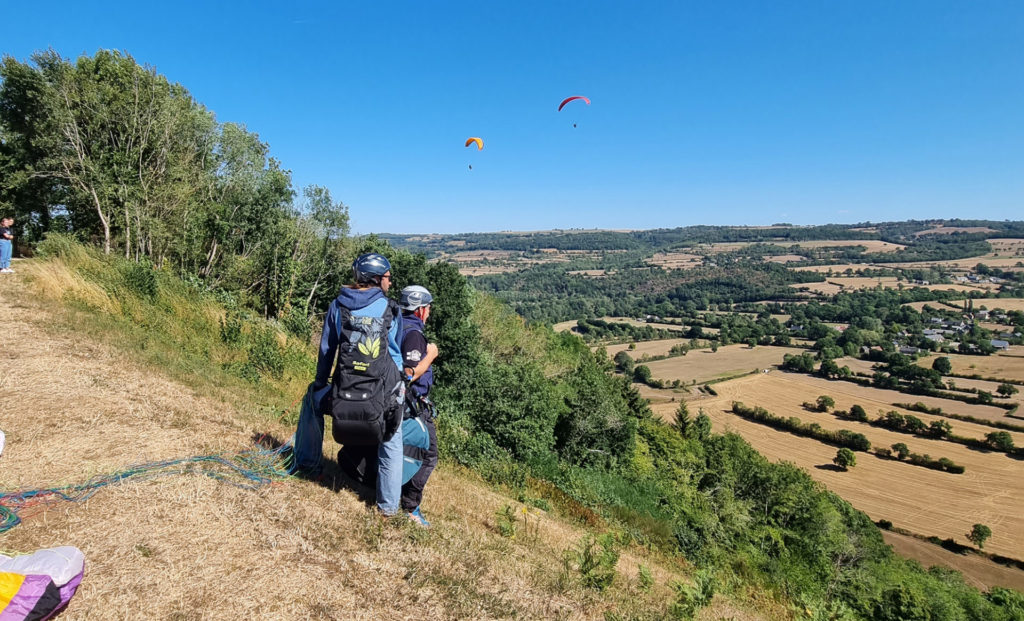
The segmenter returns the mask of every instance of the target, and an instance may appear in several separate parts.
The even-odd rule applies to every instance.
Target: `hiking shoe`
[[[7,268],[3,268],[5,269],[0,269],[0,273],[15,273],[13,269]]]
[[[412,521],[420,526],[425,528],[429,528],[430,526],[429,522],[425,519],[421,512],[418,506],[415,509],[407,513],[408,518]]]

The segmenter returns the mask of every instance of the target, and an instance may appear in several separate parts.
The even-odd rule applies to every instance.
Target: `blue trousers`
[[[9,268],[13,249],[12,240],[0,239],[0,269],[4,269]]]
[[[311,384],[303,399],[296,431],[292,441],[294,456],[292,471],[316,472],[320,469],[322,458],[322,449],[325,423],[321,403],[330,390],[330,385],[314,391]],[[403,453],[402,434],[400,430],[378,447],[377,504],[382,514],[393,515],[398,511],[402,487]]]

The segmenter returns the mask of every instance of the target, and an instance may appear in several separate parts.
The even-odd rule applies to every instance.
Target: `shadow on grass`
[[[816,469],[829,471],[840,472],[846,472],[847,470],[841,467],[834,464],[822,464],[814,466]]]
[[[374,483],[366,484],[360,482],[354,468],[350,462],[346,461],[347,469],[341,466],[339,460],[345,460],[344,455],[339,451],[338,457],[334,459],[326,456],[322,458],[319,472],[301,472],[294,474],[296,478],[304,480],[328,489],[336,493],[342,490],[346,490],[352,492],[363,502],[369,506],[376,506],[376,491],[374,487]],[[254,433],[251,437],[253,443],[265,449],[276,450],[288,443],[272,434]]]

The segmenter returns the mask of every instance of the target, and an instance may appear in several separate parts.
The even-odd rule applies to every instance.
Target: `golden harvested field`
[[[883,538],[899,555],[919,561],[924,567],[940,565],[956,568],[962,572],[967,583],[982,590],[987,590],[994,586],[1001,586],[1024,591],[1024,571],[1004,566],[974,554],[958,554],[926,541],[891,531],[882,531]]]
[[[982,283],[974,284],[958,283],[956,284],[941,284],[915,285],[907,284],[906,288],[922,287],[934,291],[946,291],[950,290],[960,292],[986,292],[990,290],[999,288],[999,284],[989,283]]]
[[[1024,311],[1024,299],[1014,298],[978,298],[973,301],[974,310],[979,310],[984,307],[990,310],[998,308],[1009,311],[1012,310]]]
[[[931,301],[907,303],[903,305],[912,308],[922,313],[925,306],[929,306],[936,309],[945,310],[962,310],[963,301],[954,300],[950,303],[954,306],[938,301]]]
[[[789,263],[799,262],[807,260],[806,258],[800,255],[787,254],[783,255],[767,256],[763,259],[767,262],[784,264]]]
[[[456,263],[464,263],[481,261],[486,260],[507,260],[511,258],[513,254],[511,251],[485,250],[476,250],[472,251],[461,251],[453,253],[447,257],[447,260]]]
[[[840,285],[830,282],[823,282],[819,283],[801,283],[789,284],[788,286],[798,291],[809,292],[824,295],[834,295],[840,293],[843,289]]]
[[[602,269],[596,269],[592,270],[572,270],[567,272],[567,275],[577,275],[591,277],[603,277],[606,275],[606,271]]]
[[[932,228],[920,231],[913,235],[918,236],[945,234],[949,234],[957,232],[968,233],[987,233],[996,232],[995,230],[987,227],[958,227],[944,226],[940,225]]]
[[[518,271],[528,266],[524,264],[516,265],[510,264],[499,266],[471,267],[460,267],[458,271],[462,276],[477,276],[506,273]]]
[[[905,245],[892,243],[879,240],[823,240],[819,241],[809,241],[797,242],[795,245],[806,248],[818,248],[849,247],[862,246],[866,248],[866,252],[878,253],[893,252],[906,248]]]
[[[1024,256],[1024,239],[1016,238],[1007,238],[1003,239],[990,239],[986,241],[993,247],[993,254],[998,255]]]
[[[824,273],[831,272],[835,274],[839,274],[843,273],[848,269],[855,271],[866,269],[872,269],[872,265],[858,263],[854,264],[846,263],[848,264],[825,265],[803,266],[798,266],[791,268],[797,271],[812,271]]]
[[[744,344],[733,344],[721,347],[716,353],[706,349],[691,351],[685,356],[656,361],[648,364],[654,378],[667,380],[680,379],[688,383],[694,379],[700,383],[758,369],[765,369],[781,363],[786,353],[801,353],[798,349],[773,346],[758,346],[753,349]]]
[[[703,257],[699,255],[682,252],[669,252],[667,253],[655,253],[648,261],[648,263],[667,269],[690,269],[700,267],[703,263]]]
[[[890,288],[897,288],[899,280],[893,276],[869,277],[855,276],[851,277],[843,276],[833,276],[828,278],[828,282],[839,284],[845,290],[855,290],[870,289],[879,286]]]
[[[995,256],[990,254],[954,260],[940,261],[905,262],[883,264],[885,267],[896,268],[906,268],[915,269],[929,267],[940,267],[948,269],[968,271],[973,269],[978,263],[983,263],[988,266],[1004,269],[1015,267],[1017,263],[1024,262],[1024,258],[1020,257]]]
[[[672,347],[678,344],[682,344],[689,343],[690,339],[684,338],[679,338],[675,339],[668,339],[649,341],[637,342],[635,350],[628,350],[629,344],[627,343],[611,345],[605,346],[609,357],[614,357],[619,351],[626,351],[630,357],[636,360],[645,354],[649,356],[658,356],[667,355]],[[687,356],[699,351],[696,350]]]
[[[711,244],[705,247],[712,253],[729,252],[758,243],[772,244],[786,248],[797,246],[803,248],[841,248],[862,246],[866,248],[866,252],[894,252],[902,249],[907,246],[878,240],[820,240],[808,241],[766,240],[762,242],[739,242],[717,243]]]
[[[840,421],[831,415],[805,411],[799,402],[814,400],[819,394],[830,394],[842,410],[858,402],[872,411],[862,398],[845,394],[847,383],[831,382],[827,389],[800,381],[803,376],[773,372],[754,375],[714,385],[720,396],[692,400],[691,413],[700,407],[711,417],[717,431],[736,431],[769,459],[791,461],[804,468],[815,478],[876,520],[885,518],[913,532],[966,541],[965,535],[974,523],[982,522],[993,529],[993,538],[986,543],[986,551],[1020,557],[1024,548],[1024,481],[1020,476],[1022,462],[1002,454],[975,451],[958,444],[892,432],[852,421]],[[947,457],[967,468],[964,474],[956,475],[858,453],[857,465],[848,472],[833,471],[830,466],[837,449],[812,439],[800,437],[740,418],[729,411],[733,400],[764,407],[780,416],[796,416],[807,422],[816,422],[829,429],[843,428],[863,433],[878,447],[903,441],[914,452]],[[662,417],[670,417],[675,408],[673,402],[652,406]],[[963,434],[969,424],[955,421],[954,429]]]
[[[1011,347],[1011,351],[1006,354],[996,354],[988,356],[976,356],[957,354],[950,354],[946,355],[951,361],[954,373],[1004,379],[1024,379],[1024,347]],[[922,359],[916,363],[930,367],[931,363],[930,359]],[[956,377],[953,381],[960,381]]]

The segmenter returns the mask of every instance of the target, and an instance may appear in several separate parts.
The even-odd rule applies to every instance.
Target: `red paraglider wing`
[[[561,111],[564,106],[568,103],[575,100],[582,100],[588,105],[590,105],[590,99],[584,96],[572,96],[563,100],[558,107],[558,111]]]

